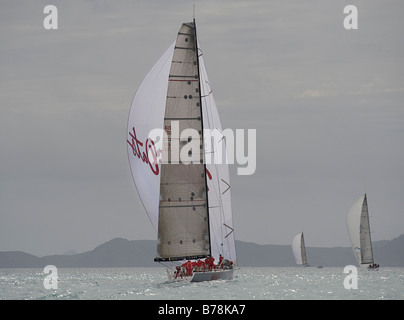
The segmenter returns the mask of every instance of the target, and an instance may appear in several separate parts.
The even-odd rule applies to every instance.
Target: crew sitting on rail
[[[216,269],[233,269],[233,261],[227,260],[229,259],[224,259],[220,253],[219,257],[219,261],[218,265],[215,265],[214,262],[215,259],[212,257],[207,257],[204,261],[200,259],[196,261],[192,261],[188,260],[181,265],[176,267],[175,279],[179,276],[183,277],[184,275],[188,276],[192,276],[194,271],[195,272],[212,271]]]
[[[200,272],[205,270],[205,262],[200,259],[198,259],[197,264],[196,272],[197,271],[199,271]]]
[[[213,270],[215,266],[214,263],[214,258],[212,257],[207,257],[205,260],[205,265],[206,265],[208,270],[211,271]]]
[[[191,260],[190,262],[189,260],[187,261],[186,262],[182,264],[182,266],[185,270],[185,274],[188,276],[191,276],[193,273]]]

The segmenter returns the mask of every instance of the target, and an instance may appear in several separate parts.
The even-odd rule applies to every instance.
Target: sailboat
[[[308,267],[307,261],[306,250],[305,245],[303,232],[298,234],[294,237],[292,244],[293,253],[295,258],[296,264],[301,265]]]
[[[201,49],[197,37],[195,18],[193,21],[182,24],[175,40],[153,66],[140,85],[134,97],[129,114],[127,137],[128,157],[133,178],[139,195],[151,222],[157,233],[157,253],[155,261],[166,265],[169,280],[187,280],[196,282],[223,279],[232,279],[236,264],[236,254],[231,202],[231,195],[228,166],[226,161],[211,161],[221,150],[210,142],[211,137],[205,136],[206,130],[215,130],[216,134],[222,134],[222,148],[225,147],[226,141],[208,77]],[[191,264],[191,269],[186,268]]]
[[[374,263],[372,245],[368,210],[367,197],[365,193],[353,204],[348,213],[347,218],[347,222],[348,232],[353,251],[359,265],[366,267],[370,270],[377,270],[380,266]]]

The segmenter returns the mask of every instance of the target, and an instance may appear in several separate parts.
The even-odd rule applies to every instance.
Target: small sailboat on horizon
[[[296,263],[296,264],[301,265],[305,267],[309,267],[307,260],[306,249],[305,245],[303,231],[295,236],[292,242],[292,248]]]
[[[347,218],[347,224],[348,232],[353,252],[357,261],[360,266],[366,267],[370,270],[378,270],[379,265],[374,263],[372,244],[368,208],[366,192],[353,204],[348,213]]]
[[[157,232],[157,255],[154,261],[165,264],[168,268],[167,273],[170,281],[184,280],[198,282],[203,281],[232,279],[236,264],[236,254],[231,202],[231,196],[228,165],[225,161],[205,161],[207,157],[214,157],[223,150],[208,149],[204,137],[204,129],[216,130],[217,134],[223,132],[218,112],[209,81],[202,53],[197,37],[195,20],[182,24],[175,40],[149,71],[136,93],[132,104],[128,122],[127,144],[130,167],[137,190],[153,226]],[[159,138],[153,138],[150,132],[160,132]],[[225,149],[226,140],[223,134],[221,139]]]

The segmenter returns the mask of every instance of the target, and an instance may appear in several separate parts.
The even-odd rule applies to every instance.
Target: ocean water
[[[42,269],[0,269],[0,300],[151,300],[155,299],[162,300],[263,300],[297,300],[301,299],[316,300],[349,300],[353,299],[372,300],[404,300],[404,268],[381,268],[377,271],[370,271],[358,269],[356,280],[348,277],[354,277],[355,273],[344,273],[344,268],[317,268],[313,267],[305,268],[271,268],[241,268],[236,270],[234,279],[229,281],[215,281],[196,283],[171,283],[167,281],[165,268],[61,268],[57,270],[58,279],[57,284],[57,289],[46,289],[44,283],[48,274]],[[348,290],[346,286],[355,286]]]

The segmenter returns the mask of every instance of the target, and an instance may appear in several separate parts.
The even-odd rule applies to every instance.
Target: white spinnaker
[[[226,162],[226,157],[219,163],[207,163],[206,168],[208,172],[207,176],[209,212],[211,247],[212,256],[217,260],[220,254],[226,259],[236,261],[236,254],[234,232],[231,202],[231,193],[228,164]],[[217,107],[214,99],[211,85],[209,81],[202,53],[200,49],[199,56],[201,92],[203,111],[203,119],[204,129],[217,129],[217,133],[223,131]],[[206,156],[213,155],[210,153],[218,150],[206,150]],[[226,140],[224,137],[222,141],[224,146],[226,145]],[[205,146],[207,137],[205,135]],[[212,143],[213,148],[216,146]]]
[[[152,166],[143,160],[143,154],[146,153],[146,142],[152,130],[163,128],[164,116],[168,83],[168,78],[174,50],[175,40],[161,57],[157,61],[153,66],[140,85],[134,97],[130,111],[128,122],[127,143],[129,161],[132,174],[138,193],[152,224],[157,232],[158,228],[159,194],[160,192],[160,172],[161,164],[156,165]],[[136,139],[144,145],[140,146],[133,140],[133,128],[136,133]],[[156,166],[157,165],[159,173],[153,172],[152,167],[156,172]],[[137,155],[140,150],[140,157]]]

